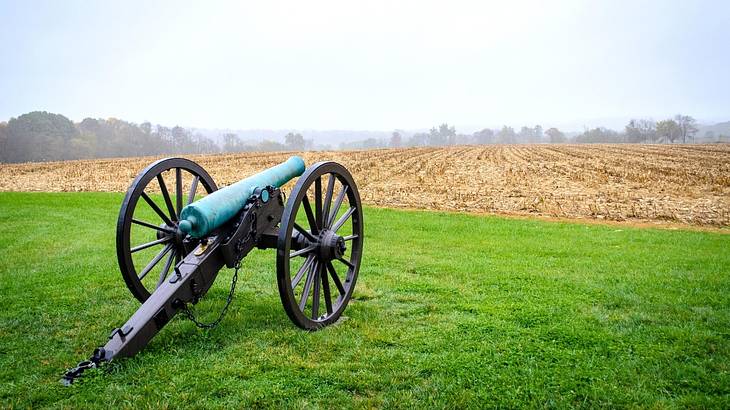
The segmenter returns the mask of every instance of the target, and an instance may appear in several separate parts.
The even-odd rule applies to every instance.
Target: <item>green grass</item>
[[[303,332],[290,323],[279,303],[273,251],[254,251],[244,262],[244,271],[231,311],[218,328],[204,332],[177,317],[137,357],[118,361],[67,389],[57,382],[63,371],[83,359],[138,308],[117,271],[114,247],[115,223],[121,194],[29,194],[1,193],[0,206],[0,407],[364,407],[564,407],[569,406],[730,407],[730,235],[702,232],[637,229],[439,213],[365,209],[366,235],[364,260],[355,295],[340,324],[315,333]],[[225,270],[197,310],[212,319],[224,302],[232,272]]]

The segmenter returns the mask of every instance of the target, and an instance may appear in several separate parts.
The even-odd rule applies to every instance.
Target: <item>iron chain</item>
[[[229,307],[232,302],[238,278],[238,275],[241,264],[240,260],[236,265],[226,303],[216,320],[210,323],[204,323],[198,320],[195,315],[195,312],[192,307],[187,304],[186,303],[182,309],[183,314],[199,328],[206,329],[211,329],[216,327],[220,323],[227,313]]]

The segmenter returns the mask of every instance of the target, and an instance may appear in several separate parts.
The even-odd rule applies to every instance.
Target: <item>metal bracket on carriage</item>
[[[220,246],[223,258],[228,268],[233,268],[256,246],[263,233],[273,229],[280,221],[284,205],[283,198],[280,189],[269,186],[265,188],[258,188],[245,207],[235,218],[237,220]]]

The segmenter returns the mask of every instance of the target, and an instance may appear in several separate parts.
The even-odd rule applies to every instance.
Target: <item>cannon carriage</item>
[[[356,184],[346,168],[336,162],[320,162],[306,168],[301,157],[291,157],[285,162],[223,188],[219,189],[211,176],[198,164],[185,158],[167,158],[152,163],[134,179],[123,200],[117,223],[116,236],[117,259],[122,276],[129,290],[142,304],[125,324],[113,330],[106,345],[96,349],[90,359],[67,371],[61,381],[69,385],[87,369],[118,357],[128,357],[138,353],[177,313],[183,313],[201,327],[210,327],[220,322],[232,299],[242,259],[255,248],[276,250],[276,275],[279,294],[284,310],[291,321],[301,329],[316,330],[335,322],[346,308],[354,290],[361,262],[364,236],[362,208]],[[203,324],[196,319],[191,308],[207,293],[223,266],[235,269],[226,305],[214,324]],[[298,177],[288,199],[282,191],[283,184]]]

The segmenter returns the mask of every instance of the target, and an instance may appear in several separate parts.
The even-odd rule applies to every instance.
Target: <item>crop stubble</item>
[[[667,221],[706,226],[730,226],[730,144],[717,145],[501,145],[314,152],[301,153],[308,165],[321,160],[334,160],[342,163],[353,173],[365,203],[378,206],[577,218],[590,218],[621,221]],[[63,162],[0,165],[0,191],[109,191],[124,192],[136,174],[155,158],[141,158],[88,160]],[[226,185],[287,159],[293,153],[278,152],[190,156],[210,173],[219,185]]]

